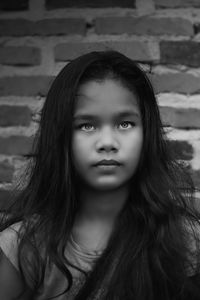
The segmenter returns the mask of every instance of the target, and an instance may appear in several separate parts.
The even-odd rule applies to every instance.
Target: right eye
[[[91,131],[95,128],[94,127],[92,124],[86,123],[84,124],[79,125],[79,128],[82,130],[87,131]]]

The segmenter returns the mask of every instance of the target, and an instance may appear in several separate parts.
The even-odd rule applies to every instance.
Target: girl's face
[[[81,85],[78,91],[77,100],[74,116],[74,126],[72,138],[72,147],[73,163],[80,178],[88,187],[98,190],[109,190],[118,188],[123,185],[127,184],[134,173],[138,164],[140,157],[143,141],[143,131],[141,117],[135,94],[121,84],[120,80],[108,79],[101,81],[90,81]],[[104,160],[113,165],[98,165],[97,164]],[[108,160],[114,160],[116,164],[114,165]]]

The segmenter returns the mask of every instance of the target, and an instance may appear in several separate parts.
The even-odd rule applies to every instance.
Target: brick
[[[11,183],[13,178],[14,169],[15,168],[6,161],[2,161],[4,162],[0,162],[0,183]]]
[[[122,0],[124,1],[118,0],[103,0],[99,1],[89,0],[75,0],[77,1],[71,0],[46,0],[46,5],[47,9],[52,9],[70,7],[82,8],[87,7],[95,8],[112,7],[135,8],[135,0]]]
[[[31,35],[31,26],[33,22],[27,20],[21,19],[1,19],[0,22],[0,36],[15,36],[19,37],[25,35]]]
[[[0,47],[0,63],[4,65],[20,65],[24,66],[35,65],[39,65],[41,61],[41,54],[39,49],[34,47],[29,47],[21,46],[15,47],[7,46],[5,47]]]
[[[193,149],[192,145],[185,141],[171,140],[169,142],[169,146],[173,154],[175,159],[182,160],[191,160],[193,157]]]
[[[0,36],[31,36],[38,35],[42,36],[55,35],[68,35],[77,34],[84,35],[86,32],[86,23],[84,19],[80,18],[73,18],[61,19],[45,19],[35,22],[23,19],[8,19],[0,20]]]
[[[9,126],[19,126],[19,125],[23,126],[27,126],[30,124],[31,120],[31,112],[29,108],[25,106],[16,106],[0,105],[0,126],[4,127]]]
[[[58,61],[67,61],[75,58],[80,55],[87,53],[91,51],[96,51],[115,50],[121,52],[134,60],[144,62],[152,61],[154,58],[152,57],[151,50],[151,45],[148,43],[140,41],[117,42],[113,41],[101,41],[103,42],[80,43],[74,43],[60,44],[55,47],[55,60]]]
[[[186,65],[192,67],[199,67],[200,57],[200,44],[199,42],[191,41],[162,41],[160,44],[160,62],[163,64],[181,64]]]
[[[193,108],[184,108],[166,107],[159,107],[161,115],[162,120],[164,125],[171,126],[177,128],[200,128],[200,110]]]
[[[95,29],[97,34],[120,34],[127,33],[125,34],[148,35],[161,35],[165,34],[172,35],[180,35],[189,36],[193,35],[193,26],[191,22],[187,20],[180,18],[167,18],[139,17],[103,17],[101,18],[97,18],[95,22]]]
[[[194,22],[194,33],[197,34],[200,32],[200,23],[196,22],[195,24]]]
[[[29,1],[27,0],[16,0],[18,1],[12,0],[1,0],[0,5],[0,10],[7,11],[14,11],[27,10],[28,8]]]
[[[86,23],[84,19],[78,18],[76,19],[70,18],[66,19],[48,19],[36,22],[34,28],[33,34],[44,35],[69,35],[76,34],[85,35],[86,31]]]
[[[0,152],[1,154],[12,155],[26,155],[30,153],[32,146],[33,142],[33,138],[32,137],[20,136],[11,136],[7,137],[0,137]]]
[[[199,0],[154,0],[155,2],[156,8],[175,8],[196,7],[200,7],[200,3]]]
[[[200,170],[193,170],[192,169],[191,174],[195,187],[199,189],[200,189]]]
[[[0,96],[12,95],[21,96],[35,96],[39,95],[44,96],[46,95],[49,89],[54,78],[55,77],[47,76],[18,76],[14,77],[4,77],[0,78]]]
[[[200,77],[195,76],[191,74],[185,73],[167,73],[165,74],[161,74],[149,75],[149,79],[150,78],[155,89],[157,93],[164,92],[175,92],[185,94],[192,94],[199,93],[200,91]]]

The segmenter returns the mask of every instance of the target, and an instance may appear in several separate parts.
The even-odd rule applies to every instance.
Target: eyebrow
[[[125,117],[135,117],[140,118],[140,116],[138,112],[127,111],[123,111],[123,112],[116,113],[114,116],[115,119]],[[78,120],[91,120],[98,119],[98,115],[90,114],[85,114],[82,113],[75,115],[73,119],[77,121]]]

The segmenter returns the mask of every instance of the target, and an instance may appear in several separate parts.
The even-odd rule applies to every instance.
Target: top
[[[17,239],[18,235],[17,233],[21,225],[20,222],[14,224],[0,233],[0,300],[11,300],[15,296],[19,294],[23,286],[21,277],[20,276],[19,268],[17,258],[18,244]],[[65,291],[68,285],[65,277],[55,265],[52,265],[46,269],[44,283],[37,296],[32,297],[32,291],[30,285],[20,299],[21,300],[28,300],[32,299],[37,300],[43,300],[60,294]],[[87,272],[91,270],[96,260],[100,254],[93,252],[89,252],[78,245],[71,236],[71,237],[66,247],[66,256],[72,264]],[[85,278],[84,274],[76,269],[68,266],[73,278],[73,283],[71,289],[66,293],[55,298],[55,299],[62,300],[66,299],[72,300],[78,292],[84,282]]]
[[[12,225],[0,233],[0,300],[12,300],[21,293],[23,284],[19,269],[17,258],[18,248],[18,232],[21,226],[21,222]],[[44,300],[59,295],[59,296],[53,299],[64,300],[73,300],[86,279],[85,278],[84,274],[76,269],[69,267],[70,272],[72,273],[73,281],[72,288],[66,294],[58,295],[65,291],[68,285],[66,277],[62,274],[55,264],[52,264],[46,268],[45,272],[44,283],[37,294],[33,296],[33,289],[31,289],[31,284],[26,287],[25,293],[21,296],[20,300]],[[66,256],[72,264],[87,272],[89,272],[93,267],[96,261],[101,253],[90,252],[77,244],[71,236],[71,237],[66,246]],[[193,280],[199,282],[199,277],[193,273],[195,269],[186,268],[189,280]],[[102,299],[101,297],[103,290],[102,290],[95,296],[95,300]],[[193,251],[194,252],[195,247],[191,240],[189,243]],[[199,299],[200,297],[197,290],[198,298],[193,299]],[[192,263],[195,266],[194,260]]]

